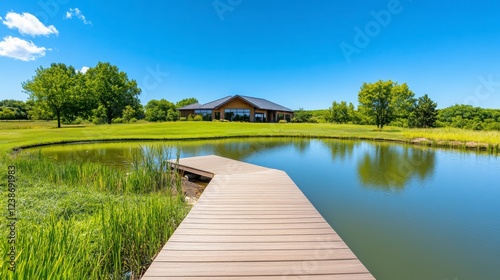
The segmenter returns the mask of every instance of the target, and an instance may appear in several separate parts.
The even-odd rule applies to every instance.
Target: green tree
[[[91,68],[85,73],[86,86],[94,95],[99,105],[104,108],[106,121],[110,125],[113,118],[120,117],[126,106],[129,105],[135,110],[141,105],[138,98],[142,90],[137,86],[137,82],[134,80],[129,80],[127,75],[125,72],[119,71],[118,67],[107,63],[99,62],[96,67]]]
[[[181,100],[176,103],[175,107],[177,108],[181,108],[186,106],[192,104],[198,103],[198,100],[196,98],[190,97],[192,98],[186,98]]]
[[[389,124],[394,118],[400,117],[409,116],[414,94],[408,87],[406,84],[399,85],[390,80],[386,81],[380,80],[374,83],[364,83],[358,95],[359,107],[360,111],[366,116],[370,118],[372,122],[380,129],[385,125]]]
[[[172,120],[172,121],[177,119],[176,115],[172,115],[177,113],[177,112],[174,104],[164,99],[158,100],[153,99],[149,101],[145,107],[146,111],[145,112],[145,117],[147,121],[154,122]],[[170,112],[170,117],[168,116]]]
[[[69,119],[73,118],[83,109],[79,107],[80,100],[84,99],[84,93],[78,85],[78,80],[82,74],[78,72],[71,66],[67,66],[61,62],[57,64],[53,64],[48,68],[39,67],[36,71],[35,75],[32,79],[22,83],[23,89],[30,95],[30,99],[39,104],[40,108],[48,109],[57,118],[58,128],[61,128],[61,118],[65,117]]]
[[[414,109],[416,105],[416,99],[414,98],[415,94],[411,91],[406,83],[399,85],[395,83],[391,91],[392,96],[390,105],[392,108],[393,115],[391,120],[392,124],[403,127],[409,127],[409,120],[410,116]]]
[[[22,101],[14,100],[10,99],[6,100],[4,100],[0,101],[0,119],[27,119],[28,117],[28,112],[30,109],[30,105]],[[3,110],[3,118],[1,115]]]
[[[303,109],[304,108],[298,108],[300,109],[294,112],[294,116],[292,120],[292,122],[300,123],[309,122],[312,116],[312,113]]]
[[[128,124],[132,118],[136,115],[136,110],[129,105],[126,105],[126,106],[122,113],[123,117],[123,119],[127,121]]]
[[[14,112],[11,108],[5,107],[0,107],[0,120],[10,120],[15,119],[16,115],[15,110]]]
[[[332,104],[332,107],[330,107],[330,121],[338,123],[346,123],[351,122],[354,116],[354,105],[351,103],[348,105],[346,101],[342,101],[338,104],[335,100]]]
[[[417,127],[426,128],[435,127],[437,115],[437,109],[436,111],[437,104],[429,98],[427,94],[419,98],[416,104],[413,115],[414,119],[414,125]]]

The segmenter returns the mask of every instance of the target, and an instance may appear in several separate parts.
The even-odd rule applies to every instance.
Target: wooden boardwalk
[[[279,170],[266,168],[216,156],[204,156],[181,159],[178,168],[194,173],[213,178],[198,201],[158,255],[143,277],[144,280],[163,279],[248,279],[375,279],[298,188],[285,172]]]

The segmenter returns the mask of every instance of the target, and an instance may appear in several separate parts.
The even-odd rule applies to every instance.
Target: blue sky
[[[330,107],[333,100],[353,102],[357,106],[357,94],[363,82],[374,82],[380,79],[407,83],[417,96],[428,94],[442,108],[455,104],[468,104],[489,108],[500,108],[500,2],[491,0],[479,1],[424,1],[415,0],[347,1],[324,0],[296,1],[260,0],[104,1],[46,0],[35,1],[1,0],[0,6],[0,98],[26,100],[27,96],[22,90],[21,83],[31,78],[39,66],[47,67],[54,62],[62,62],[79,69],[95,66],[98,61],[111,62],[136,80],[143,91],[140,98],[144,105],[151,99],[163,98],[175,102],[186,97],[197,97],[202,104],[227,95],[239,94],[267,98],[290,108],[320,109]]]

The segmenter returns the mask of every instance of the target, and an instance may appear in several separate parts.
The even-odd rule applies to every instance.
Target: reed
[[[65,164],[57,163],[42,156],[39,152],[22,154],[14,158],[3,158],[1,162],[16,166],[19,179],[17,192],[18,208],[17,238],[15,245],[17,253],[15,274],[9,271],[7,253],[11,245],[5,237],[0,240],[0,251],[1,256],[0,279],[139,279],[152,260],[180,223],[188,212],[189,208],[180,194],[180,177],[172,171],[168,160],[171,155],[169,148],[151,147],[143,147],[143,155],[137,154],[132,162],[133,169],[129,172],[90,162],[69,162]],[[0,226],[6,228],[5,219],[1,219]],[[5,207],[6,201],[2,199],[0,206]]]

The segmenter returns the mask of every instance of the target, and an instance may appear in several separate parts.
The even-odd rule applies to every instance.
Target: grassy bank
[[[0,152],[9,152],[14,148],[25,147],[35,145],[81,141],[104,140],[164,140],[232,137],[326,137],[388,140],[410,142],[416,138],[425,138],[429,140],[436,146],[457,146],[456,141],[465,143],[470,142],[481,143],[490,148],[500,146],[500,131],[474,131],[442,128],[436,129],[406,129],[394,127],[387,127],[380,131],[373,126],[326,124],[268,124],[246,123],[198,122],[150,123],[119,124],[107,125],[67,126],[60,129],[54,128],[54,122],[0,122]]]
[[[0,207],[7,210],[7,196],[13,194],[15,199],[16,237],[13,245],[7,238],[8,221],[2,218],[0,225],[4,237],[0,241],[0,254],[2,258],[0,270],[0,279],[120,279],[129,274],[131,279],[138,279],[160,249],[188,212],[189,207],[178,194],[180,186],[180,178],[173,176],[166,164],[153,164],[159,162],[164,162],[168,155],[166,148],[152,147],[146,155],[138,154],[133,159],[134,169],[129,173],[116,169],[89,162],[68,162],[62,165],[45,158],[39,152],[23,153],[13,157],[1,156],[0,169],[2,173],[0,184],[2,190]],[[15,166],[16,185],[7,188],[7,166]],[[15,246],[16,266],[15,273],[9,271],[11,245]]]

